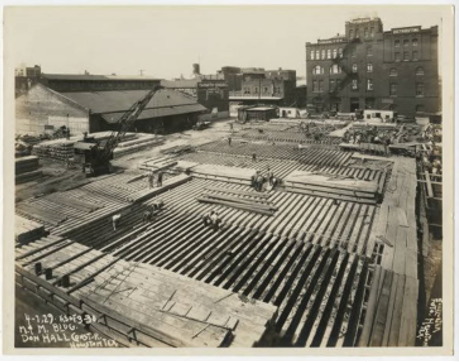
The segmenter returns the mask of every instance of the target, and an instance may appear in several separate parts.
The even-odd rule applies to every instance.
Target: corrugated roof
[[[95,113],[107,113],[127,111],[134,103],[142,99],[149,91],[147,90],[128,90],[124,91],[111,91],[89,92],[69,92],[63,93],[64,96],[74,101]],[[195,98],[187,95],[181,92],[167,89],[160,89],[154,96],[149,103],[146,108],[156,108],[161,107],[194,104],[198,104]]]
[[[95,80],[99,81],[118,80],[136,80],[140,81],[145,80],[145,81],[160,80],[160,79],[152,77],[144,76],[127,76],[119,75],[121,76],[115,75],[96,75],[74,74],[47,74],[43,73],[41,76],[46,79],[53,80]]]
[[[193,113],[205,111],[206,109],[205,107],[197,103],[195,104],[178,105],[174,106],[157,108],[153,109],[147,109],[142,112],[138,118],[138,120],[157,118],[176,115],[189,113]],[[122,111],[118,113],[104,113],[100,115],[105,119],[105,121],[109,123],[117,123],[124,113]]]

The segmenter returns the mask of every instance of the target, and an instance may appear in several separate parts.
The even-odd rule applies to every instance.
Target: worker
[[[255,162],[256,162],[257,159],[256,154],[257,153],[253,153],[252,156],[252,161]]]
[[[232,138],[230,137],[228,137],[228,145],[231,146]]]
[[[213,212],[213,213],[210,217],[212,226],[214,231],[215,232],[219,230],[221,222],[221,220],[217,212]]]
[[[148,175],[149,189],[150,187],[150,189],[154,187],[154,176],[153,172],[150,172]]]
[[[203,222],[206,227],[210,225],[211,225],[211,216],[213,215],[214,211],[210,211],[212,212],[205,214],[202,218]]]
[[[158,171],[157,178],[157,187],[161,187],[162,185],[163,173],[162,171]]]
[[[114,231],[116,231],[116,229],[119,223],[120,217],[121,219],[121,214],[117,214],[112,216],[112,222]]]
[[[152,219],[153,214],[151,210],[146,210],[143,214],[143,222],[146,223],[150,222]]]
[[[233,134],[233,123],[229,123],[230,129]]]
[[[264,177],[259,173],[257,177],[256,186],[256,191],[261,192],[263,187],[264,179]]]
[[[267,168],[267,178],[268,182],[272,187],[273,183],[273,180],[274,176],[272,171],[271,170],[269,166]]]

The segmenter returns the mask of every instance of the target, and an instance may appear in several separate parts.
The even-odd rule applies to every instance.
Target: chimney
[[[198,76],[196,75],[200,75],[200,64],[196,63],[195,63],[192,65],[193,69],[193,75]]]

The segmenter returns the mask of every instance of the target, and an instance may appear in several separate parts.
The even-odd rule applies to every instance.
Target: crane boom
[[[158,90],[162,89],[162,86],[157,85],[145,95],[145,97],[140,100],[132,105],[128,111],[122,116],[118,122],[119,129],[112,132],[105,144],[104,153],[108,156],[116,148],[118,143],[121,138],[129,129],[134,123],[142,112],[146,107]]]

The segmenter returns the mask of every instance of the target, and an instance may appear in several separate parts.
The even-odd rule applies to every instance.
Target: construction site
[[[15,281],[24,303],[32,297],[45,308],[59,313],[92,317],[85,329],[117,341],[119,346],[163,348],[188,347],[332,347],[413,346],[441,263],[441,173],[433,164],[441,162],[441,124],[421,123],[373,123],[341,117],[316,119],[221,120],[207,126],[165,135],[128,132],[157,89],[152,90],[120,118],[118,130],[35,142],[30,155],[16,154]],[[390,146],[372,141],[371,133],[394,138]]]

